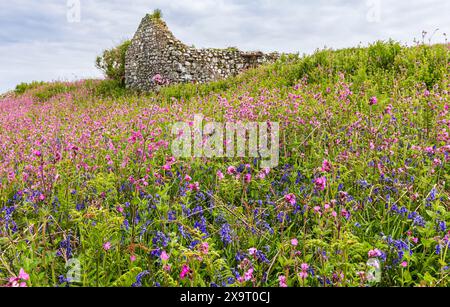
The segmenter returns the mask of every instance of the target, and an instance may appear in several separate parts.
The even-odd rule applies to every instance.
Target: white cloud
[[[444,42],[442,33],[450,31],[450,22],[447,16],[450,9],[450,2],[446,0],[380,0],[380,23],[370,23],[366,18],[369,8],[363,0],[321,0],[317,1],[297,0],[151,0],[81,0],[81,23],[68,23],[66,18],[67,8],[65,0],[12,0],[0,2],[0,87],[0,92],[13,88],[17,83],[34,80],[71,80],[77,78],[100,77],[101,73],[94,66],[95,57],[104,49],[114,46],[124,39],[132,37],[142,17],[156,8],[161,8],[169,26],[176,36],[188,44],[193,44],[199,47],[221,47],[236,46],[245,50],[255,50],[309,53],[324,46],[338,48],[364,44],[378,40],[392,38],[411,45],[414,38],[420,38],[423,29],[431,33],[437,28],[441,28],[432,42]]]

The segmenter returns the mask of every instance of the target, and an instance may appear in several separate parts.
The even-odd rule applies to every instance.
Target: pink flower
[[[184,179],[187,183],[188,182],[192,181],[192,178],[188,175],[186,175]]]
[[[124,208],[120,206],[119,205],[116,209],[119,213],[123,213],[124,212]]]
[[[405,261],[401,263],[401,266],[404,268],[408,267],[408,263]]]
[[[244,280],[247,281],[248,281],[252,280],[253,276],[254,269],[252,268],[251,268],[246,272],[245,272],[244,276]]]
[[[105,251],[109,251],[111,248],[111,243],[109,242],[107,242],[103,244],[103,248]]]
[[[333,211],[332,214],[333,217],[337,217],[337,212],[335,211]]]
[[[220,170],[216,172],[218,173],[216,174],[219,180],[223,180],[224,179],[224,175]]]
[[[279,277],[279,283],[280,287],[285,288],[289,287],[287,285],[287,281],[286,276],[282,275],[280,276]]]
[[[237,172],[236,168],[234,166],[230,166],[229,168],[228,166],[227,173],[227,174],[232,175],[236,174]]]
[[[34,150],[33,153],[36,157],[41,157],[42,154],[41,153],[39,150]]]
[[[201,253],[205,255],[207,255],[209,252],[209,244],[206,242],[205,242],[201,244],[200,249]]]
[[[331,164],[328,162],[330,161],[324,160],[322,164],[322,170],[321,168],[322,172],[324,172],[329,173],[331,170]]]
[[[382,256],[382,252],[378,249],[375,249],[368,252],[369,259],[370,258],[375,258],[380,257]]]
[[[244,180],[246,183],[250,183],[252,179],[252,178],[251,174],[247,174],[244,176]]]
[[[190,273],[190,269],[188,265],[183,265],[182,269],[180,273],[180,277],[182,280],[186,278],[186,276]]]
[[[26,282],[20,282],[20,278],[15,277],[11,277],[9,280],[9,284],[8,282],[7,287],[15,287],[13,288],[20,287],[27,287]]]
[[[169,171],[171,170],[171,166],[168,164],[164,165],[162,168],[164,169],[162,170]]]
[[[168,254],[164,251],[161,253],[160,259],[161,257],[161,260],[166,261],[170,258]]]
[[[301,263],[301,268],[303,271],[307,271],[309,269],[309,265],[307,263],[303,263],[302,265]]]
[[[156,74],[152,79],[153,82],[159,85],[163,85],[165,82],[163,78],[160,74]]]
[[[19,274],[18,278],[22,280],[28,281],[30,277],[29,278],[29,274],[26,273],[23,268],[21,268]]]
[[[341,214],[342,216],[348,220],[349,219],[351,215],[350,214],[346,209],[342,209]]]
[[[298,246],[298,242],[299,244],[298,239],[295,238],[291,240],[291,244],[294,246]]]
[[[393,107],[392,105],[388,105],[385,110],[386,113],[390,115],[392,115],[392,111]]]
[[[425,147],[425,152],[432,154],[434,154],[434,148],[432,147],[427,147],[426,149]]]
[[[200,189],[200,185],[199,182],[196,182],[192,184],[189,184],[188,189],[189,187],[189,190],[193,191],[197,191],[197,193]]]
[[[320,177],[318,178],[314,181],[316,189],[320,191],[321,191],[325,190],[327,181],[327,178],[325,177]]]
[[[137,258],[136,257],[135,255],[131,255],[130,257],[130,261],[133,262],[135,262]]]
[[[262,180],[266,178],[269,174],[270,172],[270,168],[265,168],[258,174],[258,178],[262,179]]]
[[[376,105],[378,104],[378,100],[377,97],[374,96],[370,98],[369,101],[369,105],[374,106],[372,105]]]
[[[253,256],[257,253],[257,249],[255,248],[250,248],[248,251],[249,255]]]
[[[315,212],[320,214],[321,213],[320,210],[321,212],[321,207],[320,206],[316,206],[313,208]]]
[[[286,202],[292,205],[295,205],[296,203],[296,196],[293,194],[288,194],[287,196],[286,194],[284,198]]]
[[[45,195],[44,194],[40,194],[39,196],[39,200],[42,201],[46,200],[45,199]]]

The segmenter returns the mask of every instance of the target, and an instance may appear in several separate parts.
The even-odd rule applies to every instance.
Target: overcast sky
[[[114,46],[133,35],[145,14],[160,8],[169,27],[180,40],[197,47],[226,47],[235,46],[245,50],[254,50],[309,53],[318,48],[329,47],[336,48],[349,47],[390,38],[412,45],[415,38],[421,39],[423,29],[431,35],[437,28],[441,29],[432,37],[432,43],[445,42],[444,32],[450,33],[450,0],[444,0],[305,0],[19,0],[0,0],[0,92],[12,89],[17,83],[38,80],[66,80],[103,77],[94,65],[95,58],[103,50]]]

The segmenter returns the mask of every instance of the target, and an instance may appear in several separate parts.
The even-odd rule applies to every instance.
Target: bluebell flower
[[[230,244],[232,242],[231,235],[231,228],[229,224],[225,223],[226,224],[223,224],[221,228],[219,233],[223,243],[226,245]]]
[[[297,185],[301,183],[304,178],[304,177],[299,170],[297,173],[297,176],[295,184]]]
[[[186,233],[183,226],[181,224],[180,226],[179,224],[178,229],[180,233],[183,238],[187,238],[190,236],[187,234]]]
[[[286,173],[284,173],[280,181],[283,183],[290,183],[290,173],[288,172]]]
[[[443,232],[446,232],[447,228],[446,227],[446,222],[444,221],[439,221],[438,224],[439,230]]]
[[[129,229],[129,223],[127,219],[125,219],[123,223],[123,225],[128,232]]]
[[[286,223],[290,222],[291,219],[289,215],[286,213],[282,211],[280,212],[279,212],[277,216],[277,220],[281,223]]]
[[[420,227],[424,227],[426,223],[424,219],[419,215],[414,218],[414,222],[413,224]]]
[[[76,206],[76,210],[79,211],[81,211],[85,209],[85,207],[84,203],[78,203]]]
[[[207,223],[206,218],[202,216],[200,220],[201,221],[196,221],[194,224],[194,228],[199,229],[203,234],[208,235],[207,227]]]
[[[242,261],[245,259],[247,255],[245,253],[237,252],[235,258],[237,262],[241,262]]]
[[[264,262],[262,263],[270,264],[270,262],[266,256],[262,251],[258,250],[256,253],[256,257],[258,260],[259,261]]]
[[[176,219],[176,212],[174,210],[170,210],[168,213],[168,220],[171,221],[175,221]]]
[[[404,216],[406,216],[407,212],[408,214],[408,209],[407,208],[403,206],[400,210],[399,213]]]
[[[68,259],[72,257],[71,234],[68,234],[65,240],[62,240],[59,245],[59,248],[56,254],[58,256],[62,256]]]
[[[371,185],[365,180],[360,180],[356,182],[358,183],[357,184],[361,187],[366,189],[367,188],[371,187]]]
[[[150,253],[151,256],[155,258],[160,258],[161,254],[162,254],[162,250],[159,248],[155,248],[157,249],[153,249]]]
[[[192,214],[190,215],[194,215],[201,214],[203,210],[203,208],[201,206],[197,206],[192,210]]]
[[[170,239],[170,238],[163,233],[159,231],[157,231],[155,236],[152,240],[153,245],[156,247],[167,247],[169,243]]]
[[[440,244],[439,243],[436,247],[436,255],[440,255],[441,254],[441,250],[442,248]]]
[[[136,278],[136,282],[132,284],[132,287],[142,287],[142,279],[146,276],[150,274],[149,271],[144,271],[140,273],[139,273]]]

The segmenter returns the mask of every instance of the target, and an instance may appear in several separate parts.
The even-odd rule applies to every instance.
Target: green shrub
[[[62,94],[68,93],[76,89],[76,85],[68,83],[54,82],[56,83],[49,83],[44,85],[32,93],[32,94],[38,101],[43,102],[50,100],[52,98]]]
[[[30,83],[21,83],[17,85],[14,92],[17,94],[21,95],[25,93],[26,91],[34,89],[45,84],[44,82],[40,81],[34,81]]]
[[[93,94],[96,96],[105,98],[108,97],[116,98],[124,96],[129,92],[123,85],[122,83],[116,80],[106,79],[108,80],[102,80],[93,87]]]
[[[368,64],[370,69],[375,70],[379,68],[387,70],[392,69],[394,65],[396,58],[401,51],[401,47],[400,44],[391,40],[392,41],[386,42],[379,41],[371,45],[368,49],[369,60]]]
[[[96,60],[96,67],[103,71],[106,77],[110,79],[114,80],[118,82],[123,86],[125,85],[125,63],[126,53],[132,41],[128,40],[118,46],[109,50],[105,50],[102,56],[98,56]]]

